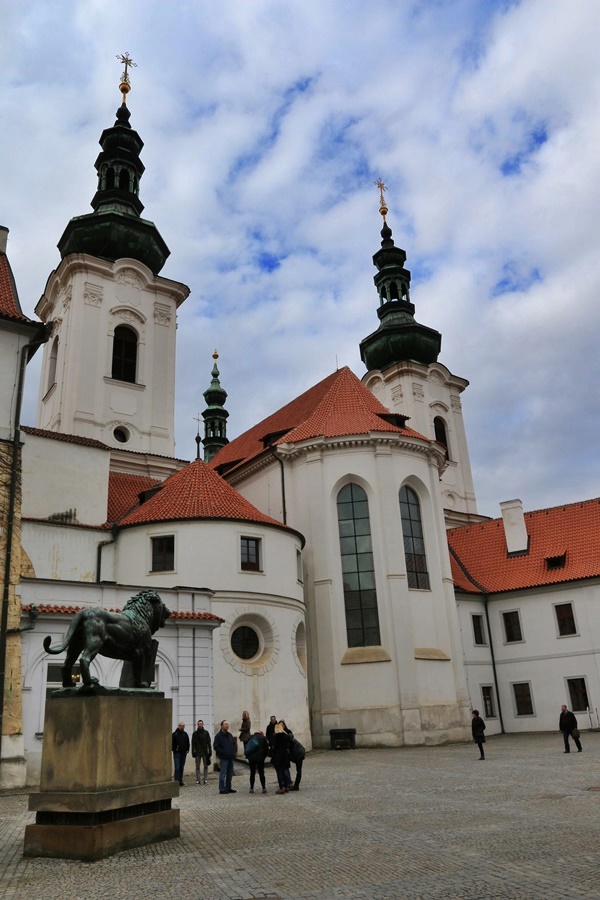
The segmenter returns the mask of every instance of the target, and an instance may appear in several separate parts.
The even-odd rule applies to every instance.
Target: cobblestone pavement
[[[475,745],[314,753],[306,760],[301,792],[275,796],[274,772],[268,770],[268,795],[249,795],[246,775],[234,778],[235,795],[219,796],[216,775],[211,775],[209,786],[197,786],[190,778],[177,803],[181,810],[181,838],[133,850],[96,863],[21,858],[24,826],[33,820],[25,794],[0,794],[0,897],[15,898],[140,900],[144,898],[203,898],[237,900],[256,898],[465,898],[524,898],[536,900],[589,897],[600,898],[600,733],[582,734],[584,752],[564,756],[561,735],[497,736],[486,743],[486,761],[479,762]]]

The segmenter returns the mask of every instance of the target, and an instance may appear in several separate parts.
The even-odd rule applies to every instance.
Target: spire
[[[379,328],[360,343],[361,358],[369,371],[376,369],[383,370],[398,362],[410,360],[426,365],[436,361],[440,350],[441,336],[437,331],[417,323],[414,318],[415,307],[410,300],[410,271],[405,268],[406,252],[394,245],[392,231],[387,222],[388,209],[384,199],[385,184],[379,178],[375,183],[380,193],[380,204],[379,211],[383,218],[383,226],[381,230],[381,248],[373,255],[373,262],[378,271],[374,278],[380,304],[377,312],[380,322]]]
[[[161,270],[170,252],[153,222],[140,218],[144,207],[139,198],[139,183],[145,168],[140,158],[143,142],[129,122],[131,115],[126,103],[127,96],[131,89],[128,66],[136,66],[127,53],[117,57],[125,66],[119,85],[122,101],[113,126],[103,131],[99,142],[102,149],[95,162],[98,178],[98,188],[91,202],[94,213],[71,219],[58,244],[62,258],[73,252],[81,252],[111,260],[126,257],[137,259],[149,267],[155,275]]]
[[[201,440],[204,447],[204,461],[208,462],[215,456],[218,451],[228,443],[226,432],[226,421],[229,414],[223,407],[227,397],[227,393],[221,386],[219,380],[219,370],[217,366],[218,353],[216,349],[212,355],[215,362],[211,373],[212,379],[210,386],[203,394],[208,407],[203,411],[205,437]]]

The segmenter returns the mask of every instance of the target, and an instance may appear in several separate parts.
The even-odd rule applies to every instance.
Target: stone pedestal
[[[58,691],[46,701],[40,791],[29,796],[29,810],[36,810],[36,824],[26,826],[24,855],[78,859],[91,861],[103,858],[123,850],[180,835],[179,810],[171,809],[171,799],[179,795],[179,787],[172,779],[171,740],[171,700],[165,700],[163,694],[149,691],[108,690],[97,688],[67,696]]]

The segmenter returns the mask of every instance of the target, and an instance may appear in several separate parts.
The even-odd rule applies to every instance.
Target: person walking
[[[559,720],[559,730],[562,732],[564,741],[564,753],[570,753],[569,737],[571,737],[575,743],[577,748],[577,752],[581,752],[582,748],[579,731],[577,725],[577,720],[573,712],[569,711],[566,705],[562,705]]]
[[[212,745],[209,733],[204,727],[203,720],[198,720],[197,727],[192,736],[191,749],[193,758],[195,759],[196,775],[196,784],[200,784],[200,769],[202,763],[203,765],[203,783],[208,785],[208,769],[210,764],[212,753]]]
[[[180,786],[184,786],[183,778],[184,774],[185,761],[190,748],[190,742],[188,734],[185,731],[185,723],[180,722],[177,728],[172,735],[172,748],[174,764],[174,781],[178,782]]]
[[[290,791],[299,791],[302,775],[303,762],[306,755],[305,747],[290,733],[291,737],[290,751],[289,752],[290,760],[294,763],[296,771],[294,783],[290,788]]]
[[[242,751],[245,752],[245,745],[250,738],[252,733],[251,730],[251,722],[249,712],[245,709],[242,714],[242,720],[240,728],[239,739],[242,744]]]
[[[288,784],[291,784],[291,778],[289,778],[289,758],[290,738],[286,731],[283,723],[279,722],[274,726],[272,750],[272,763],[276,771],[278,782],[278,787],[277,794],[287,793],[289,790]],[[288,774],[289,782],[286,778],[286,770],[288,770]]]
[[[220,728],[213,741],[213,745],[215,753],[219,758],[219,794],[226,794],[237,792],[231,786],[234,764],[234,760],[236,753],[236,742],[229,730],[229,722],[226,720],[222,720]]]
[[[474,709],[472,712],[472,733],[473,739],[478,746],[480,753],[479,760],[484,760],[485,756],[483,748],[483,744],[487,741],[484,734],[486,727],[484,720],[480,716],[478,710]]]
[[[244,745],[244,751],[250,767],[250,788],[249,793],[253,794],[254,790],[256,773],[258,772],[263,794],[267,794],[264,766],[269,748],[267,740],[262,732],[255,732]]]

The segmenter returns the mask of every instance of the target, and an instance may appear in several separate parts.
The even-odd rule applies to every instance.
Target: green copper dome
[[[219,380],[219,371],[217,364],[218,354],[216,349],[213,354],[214,364],[211,374],[212,378],[210,386],[203,394],[208,407],[203,411],[202,416],[204,420],[204,431],[205,435],[202,441],[204,449],[204,461],[209,462],[223,446],[229,442],[226,434],[228,413],[224,406],[228,394],[222,387]]]
[[[139,198],[139,182],[145,169],[140,157],[143,141],[129,123],[130,113],[124,101],[117,112],[114,126],[103,131],[99,142],[102,148],[95,164],[98,174],[98,189],[92,201],[93,213],[76,217],[70,220],[58,244],[62,259],[72,253],[85,253],[112,261],[125,257],[136,259],[145,264],[155,275],[161,270],[170,252],[154,223],[140,217],[144,208]]]
[[[396,363],[411,360],[427,366],[437,360],[441,346],[441,334],[435,330],[417,323],[414,318],[415,307],[410,301],[410,271],[404,268],[406,257],[404,250],[395,247],[391,230],[385,221],[381,233],[381,249],[374,254],[373,261],[379,272],[373,278],[379,294],[380,305],[377,311],[380,322],[378,329],[363,340],[360,345],[361,358],[368,370],[384,370]]]

